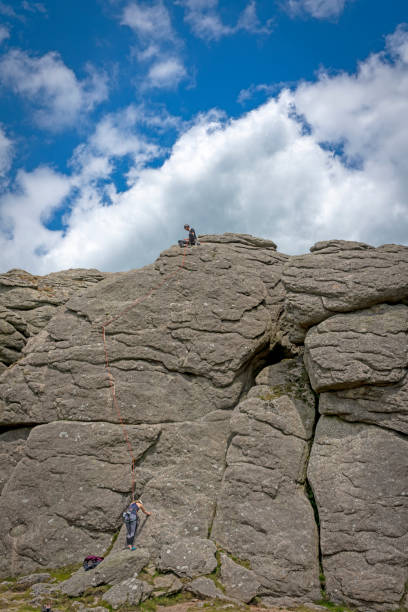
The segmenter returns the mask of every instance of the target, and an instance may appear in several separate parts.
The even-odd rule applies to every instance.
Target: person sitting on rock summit
[[[197,238],[195,230],[187,224],[184,224],[184,229],[189,232],[189,237],[185,239],[181,240],[178,241],[179,246],[182,247],[186,246],[186,242],[187,243],[191,246],[193,246],[197,244]]]
[[[140,499],[132,501],[122,515],[127,529],[126,542],[127,547],[131,550],[135,550],[134,541],[136,534],[139,520],[137,514],[140,508],[145,515],[149,516],[152,514],[146,511]]]

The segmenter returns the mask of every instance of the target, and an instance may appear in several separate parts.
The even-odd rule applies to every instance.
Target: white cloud
[[[139,48],[136,54],[138,60],[148,64],[147,71],[141,80],[141,89],[156,88],[162,88],[167,89],[176,88],[181,81],[187,77],[187,72],[180,54],[181,43],[172,26],[169,12],[161,0],[157,0],[152,5],[132,2],[125,7],[122,15],[121,24],[130,27],[136,34],[138,38]]]
[[[247,5],[239,17],[236,25],[230,25],[223,23],[218,11],[218,0],[177,0],[177,3],[185,8],[185,20],[190,26],[195,35],[208,41],[217,40],[225,36],[233,35],[239,31],[245,30],[253,34],[269,34],[271,31],[272,20],[268,20],[265,24],[261,24],[256,13],[256,5],[255,0],[251,0]]]
[[[163,88],[175,88],[182,79],[186,77],[186,70],[178,58],[174,57],[175,58],[164,59],[153,64],[150,68],[147,76],[150,87]]]
[[[127,5],[124,10],[122,15],[121,24],[126,25],[133,29],[137,35],[141,38],[143,42],[147,41],[158,40],[170,41],[175,39],[175,34],[172,27],[170,17],[168,11],[161,1],[151,5],[137,3],[133,2]]]
[[[39,168],[30,173],[20,171],[17,176],[14,190],[0,198],[0,247],[2,254],[2,265],[3,269],[19,266],[28,270],[38,267],[41,260],[41,253],[46,253],[49,249],[56,248],[62,239],[62,233],[48,230],[44,224],[68,194],[71,188],[71,182],[68,177],[58,174],[48,168]]]
[[[88,182],[108,178],[114,170],[115,161],[128,156],[132,162],[132,177],[148,162],[162,154],[161,147],[149,141],[141,134],[140,125],[155,125],[158,129],[161,121],[163,126],[174,127],[177,123],[172,124],[170,116],[144,113],[143,108],[131,105],[122,111],[106,115],[96,126],[94,131],[87,142],[77,147],[74,153],[71,164],[75,171],[76,175],[74,179],[76,186],[86,186]]]
[[[43,3],[39,2],[30,2],[27,0],[23,0],[22,5],[23,9],[29,12],[35,13],[38,12],[46,15],[47,11]]]
[[[7,137],[5,131],[0,124],[0,177],[3,178],[9,170],[11,164],[13,153],[13,144],[11,140]]]
[[[10,37],[9,29],[2,25],[0,25],[0,43],[1,43],[5,40]]]
[[[31,57],[28,53],[14,48],[0,59],[0,80],[15,93],[20,95],[34,105],[34,117],[37,123],[44,128],[52,130],[58,130],[73,124],[77,121],[80,113],[90,111],[97,104],[107,97],[107,80],[106,75],[97,74],[93,68],[88,65],[88,77],[82,81],[78,80],[74,72],[64,64],[58,53],[50,52],[41,57]]]
[[[275,84],[271,85],[265,84],[253,84],[247,88],[240,91],[237,100],[241,104],[245,104],[249,100],[253,98],[257,93],[261,93],[265,96],[270,95],[283,87],[279,84]]]
[[[346,3],[349,0],[286,0],[286,6],[289,12],[293,15],[305,13],[309,14],[314,17],[320,19],[330,18],[339,16],[342,12]]]
[[[274,239],[282,252],[295,253],[304,252],[317,240],[340,238],[365,241],[374,244],[408,241],[408,126],[405,120],[408,112],[408,94],[407,31],[401,27],[387,41],[387,53],[373,55],[361,63],[356,74],[320,75],[315,83],[303,83],[291,91],[287,88],[277,97],[237,119],[227,120],[217,111],[200,116],[177,138],[166,161],[155,168],[139,168],[130,187],[119,194],[107,180],[104,189],[77,167],[71,180],[62,178],[48,169],[51,187],[37,194],[31,184],[35,174],[23,175],[30,184],[22,195],[13,193],[3,198],[0,208],[14,211],[29,208],[32,197],[37,203],[30,212],[32,223],[14,234],[14,239],[3,238],[0,248],[7,255],[3,267],[28,266],[30,271],[42,273],[68,267],[95,267],[106,270],[128,269],[152,262],[159,252],[183,236],[183,223],[188,222],[201,232],[245,232]],[[114,155],[136,157],[145,151],[135,127],[142,110],[131,107],[122,117],[112,116],[103,120],[88,144],[90,153],[109,164],[114,162]],[[56,192],[51,183],[58,178],[62,195],[74,184],[79,191],[71,201],[65,236],[47,232],[41,237],[41,218],[44,195]],[[41,256],[33,249],[41,241],[47,253]],[[24,223],[24,216],[15,212],[14,224]],[[52,196],[50,207],[62,199]]]

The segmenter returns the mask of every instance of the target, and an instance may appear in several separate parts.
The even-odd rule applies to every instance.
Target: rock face
[[[223,548],[249,563],[260,585],[259,594],[274,595],[277,603],[289,596],[304,602],[319,598],[318,536],[312,508],[304,491],[310,439],[312,435],[314,416],[314,397],[305,379],[303,366],[296,360],[287,360],[261,371],[255,382],[264,383],[253,386],[247,398],[237,406],[230,421],[231,437],[226,459],[227,465],[218,502],[212,535]]]
[[[309,478],[315,494],[320,516],[321,546],[328,595],[335,601],[357,606],[364,602],[368,609],[393,609],[398,607],[403,596],[407,577],[408,526],[408,442],[407,438],[373,425],[347,423],[335,417],[324,417],[319,420],[309,466]]]
[[[5,274],[0,274],[0,368],[4,369],[21,357],[21,353],[29,338],[37,334],[50,320],[55,314],[57,308],[66,303],[71,296],[84,290],[108,276],[96,270],[71,270],[50,274],[45,277],[34,276],[23,270],[15,269]]]
[[[364,244],[334,240],[316,244],[308,255],[291,257],[277,252],[275,243],[246,235],[200,236],[200,246],[182,251],[175,246],[163,252],[152,266],[113,275],[78,269],[37,278],[17,269],[0,276],[0,516],[0,573],[4,576],[79,562],[89,554],[104,555],[119,533],[112,550],[93,573],[80,570],[62,587],[71,595],[98,584],[112,584],[104,599],[115,609],[123,604],[135,605],[158,592],[175,592],[183,587],[201,596],[248,603],[256,596],[269,605],[297,605],[326,598],[367,611],[403,610],[407,600],[408,450],[408,248],[392,244],[376,248]],[[133,458],[136,492],[152,515],[141,519],[134,553],[124,549],[125,533],[121,515],[131,495],[131,454]],[[153,578],[143,568],[152,564],[167,574]],[[111,376],[106,371],[102,329],[104,324]],[[113,381],[123,426],[112,402]],[[320,574],[324,573],[326,592],[321,593]]]

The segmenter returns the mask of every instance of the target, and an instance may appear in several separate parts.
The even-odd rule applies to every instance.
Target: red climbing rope
[[[102,333],[105,356],[105,369],[107,373],[113,402],[119,421],[122,427],[123,435],[125,442],[127,446],[131,461],[131,477],[132,499],[134,501],[135,493],[135,459],[132,446],[128,435],[126,427],[121,414],[119,405],[116,394],[115,384],[115,380],[110,367],[105,331],[107,327],[131,310],[137,305],[152,295],[156,291],[160,289],[169,279],[178,274],[180,270],[184,267],[185,257],[188,244],[186,242],[183,253],[182,263],[177,269],[170,274],[164,277],[161,283],[154,287],[147,293],[141,296],[135,300],[128,306],[116,315],[107,321],[102,326]]]

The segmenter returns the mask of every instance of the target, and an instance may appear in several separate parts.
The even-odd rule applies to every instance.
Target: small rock
[[[221,590],[217,588],[215,584],[212,579],[201,577],[192,581],[186,588],[186,590],[192,592],[200,597],[216,599],[225,599],[225,598]]]
[[[155,564],[149,563],[145,569],[144,567],[144,571],[148,574],[152,576],[155,574],[156,570]]]
[[[27,588],[35,584],[40,583],[48,582],[51,578],[51,574],[47,573],[36,573],[38,574],[33,574],[26,576],[24,576],[17,580],[16,584],[19,585],[24,586]]]
[[[169,595],[179,592],[183,586],[182,582],[173,574],[165,574],[167,575],[157,576],[154,580],[153,592],[154,596]]]
[[[35,597],[41,596],[43,595],[47,595],[51,593],[56,592],[59,590],[59,586],[52,584],[37,583],[32,586],[30,590],[31,595]]]
[[[152,591],[152,586],[145,582],[138,579],[134,576],[114,586],[104,594],[103,599],[115,609],[116,609],[125,604],[132,605],[137,605],[141,602],[147,599]]]
[[[211,573],[217,565],[215,557],[216,547],[214,543],[209,540],[196,537],[185,538],[170,545],[166,545],[162,547],[159,562],[159,568],[162,570],[170,570],[181,577],[192,577]]]
[[[234,562],[227,555],[223,554],[221,556],[221,581],[225,587],[225,591],[227,595],[235,598],[246,603],[250,602],[256,595],[260,586],[261,586],[254,572]]]
[[[97,586],[104,584],[110,584],[114,585],[123,580],[137,575],[148,561],[149,557],[148,552],[144,549],[139,549],[133,552],[126,550],[116,553],[112,553],[93,570],[85,571],[82,567],[67,580],[61,583],[60,587],[63,593],[75,597],[81,595],[88,587]]]

